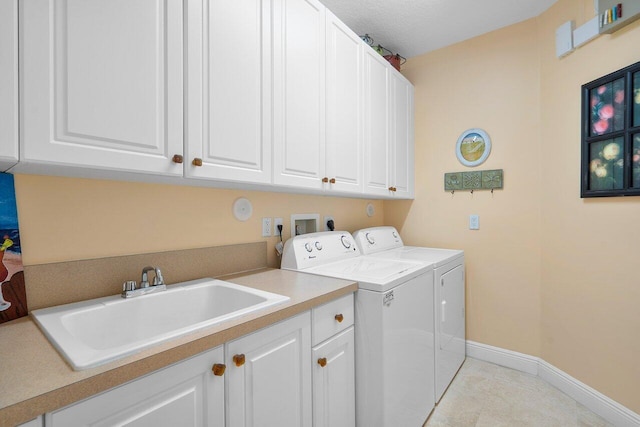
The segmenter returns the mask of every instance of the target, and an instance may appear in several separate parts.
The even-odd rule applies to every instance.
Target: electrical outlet
[[[283,225],[283,218],[274,218],[274,226],[273,235],[276,236],[280,236],[280,233],[278,229],[278,225]],[[283,229],[283,234],[284,232],[284,227]]]
[[[472,230],[479,230],[479,215],[477,215],[473,214],[469,216],[469,229]]]
[[[327,224],[329,220],[334,221],[334,225],[335,227],[335,222],[333,217],[331,216],[324,216],[324,221],[323,219],[324,227],[324,231],[330,231],[330,230]]]
[[[264,217],[262,219],[262,237],[269,237],[273,234],[271,234],[271,230],[272,218],[268,218]]]

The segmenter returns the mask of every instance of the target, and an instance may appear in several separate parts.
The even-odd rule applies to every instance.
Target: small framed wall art
[[[488,157],[491,151],[491,142],[487,133],[481,129],[473,128],[463,132],[458,139],[456,146],[456,155],[459,161],[465,166],[474,167],[483,163]]]

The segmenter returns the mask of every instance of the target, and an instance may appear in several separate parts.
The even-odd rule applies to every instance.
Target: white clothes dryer
[[[464,252],[459,250],[405,246],[397,230],[393,227],[384,226],[358,230],[353,235],[357,245],[362,254],[383,260],[408,261],[418,261],[434,267],[435,361],[435,402],[439,401],[466,358],[465,315],[465,285]]]
[[[355,295],[356,411],[356,425],[363,427],[379,426],[388,427],[404,426],[413,427],[422,426],[435,406],[434,387],[434,324],[433,311],[424,307],[433,307],[433,268],[422,263],[407,261],[392,261],[362,256],[349,232],[334,231],[305,234],[293,237],[286,242],[283,251],[282,268],[307,273],[350,280],[358,282],[358,290]]]

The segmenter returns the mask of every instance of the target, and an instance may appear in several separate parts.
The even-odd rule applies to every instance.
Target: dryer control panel
[[[382,226],[358,230],[353,235],[355,241],[359,249],[363,255],[367,255],[381,251],[402,247],[403,246],[403,242],[395,227],[387,226]]]

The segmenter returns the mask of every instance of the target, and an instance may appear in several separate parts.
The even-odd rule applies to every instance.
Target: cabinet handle
[[[344,318],[343,314],[336,314],[335,316],[335,320],[340,323],[344,320]]]
[[[325,183],[329,182],[329,178],[327,177],[323,177],[322,180],[323,183]]]
[[[324,368],[325,367],[327,363],[327,359],[325,358],[319,358],[317,362],[320,366]]]
[[[212,371],[215,376],[221,376],[225,373],[226,367],[226,365],[224,364],[214,364],[212,368]]]
[[[397,190],[397,188],[392,186],[392,187],[387,188],[389,189],[389,191],[396,192]]]
[[[202,159],[198,158],[194,158],[192,162],[192,165],[199,167],[201,167],[203,163]]]
[[[237,367],[244,365],[245,361],[245,355],[243,354],[237,354],[233,356],[233,361]]]
[[[175,154],[172,158],[172,160],[174,163],[181,164],[183,163],[183,156],[178,154]]]
[[[329,181],[330,184],[334,184],[336,183],[336,179],[335,178],[331,178]]]

